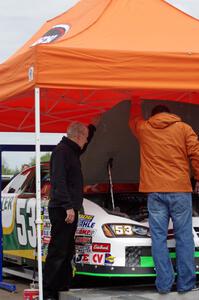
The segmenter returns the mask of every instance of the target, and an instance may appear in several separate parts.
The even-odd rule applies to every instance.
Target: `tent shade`
[[[41,87],[41,132],[63,132],[70,121],[77,120],[89,123],[91,117],[99,113],[106,111],[119,102],[137,96],[143,99],[168,100],[198,104],[199,80],[199,43],[197,34],[199,30],[199,22],[195,19],[178,10],[162,0],[83,0],[66,12],[45,23],[37,33],[20,49],[13,56],[0,66],[0,131],[34,131],[34,87]]]

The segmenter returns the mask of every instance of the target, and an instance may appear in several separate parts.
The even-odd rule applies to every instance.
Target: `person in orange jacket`
[[[192,188],[190,178],[190,170],[189,163],[191,163],[196,181],[195,192],[199,193],[199,143],[197,135],[189,125],[183,122],[177,115],[171,114],[169,108],[163,105],[155,106],[148,121],[142,118],[141,102],[138,98],[136,101],[132,101],[129,124],[131,129],[138,140],[140,145],[140,157],[141,161],[140,174],[140,182],[139,191],[148,193],[148,201],[149,223],[152,241],[152,255],[154,260],[157,277],[156,278],[156,287],[159,293],[167,293],[171,290],[175,277],[175,272],[172,265],[167,246],[167,239],[169,220],[172,219],[176,243],[176,257],[177,289],[178,292],[186,292],[192,290],[195,286],[196,275],[195,274],[194,249],[194,244],[192,230]]]

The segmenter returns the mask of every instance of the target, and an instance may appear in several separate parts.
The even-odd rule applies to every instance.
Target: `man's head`
[[[23,164],[21,168],[21,171],[24,171],[30,167],[28,164]]]
[[[68,126],[67,133],[67,137],[79,145],[81,149],[83,148],[87,141],[88,135],[88,130],[87,125],[86,127],[83,123],[77,122],[73,122]]]
[[[152,109],[151,114],[151,116],[153,116],[159,113],[166,112],[166,113],[170,113],[170,111],[168,107],[164,105],[157,105]]]

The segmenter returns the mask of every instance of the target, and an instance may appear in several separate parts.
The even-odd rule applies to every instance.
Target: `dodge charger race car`
[[[151,276],[155,275],[153,260],[151,256],[151,242],[149,229],[147,220],[146,195],[135,192],[136,185],[124,184],[116,184],[114,195],[115,208],[112,209],[107,184],[96,184],[93,186],[85,186],[85,196],[82,210],[79,215],[79,222],[75,237],[76,250],[74,258],[77,274],[108,276]],[[22,263],[30,264],[30,260],[34,260],[36,244],[36,228],[35,224],[36,210],[35,187],[35,167],[31,167],[16,176],[4,189],[2,195],[2,209],[3,239],[4,257],[17,262],[20,258]],[[49,199],[50,184],[49,177],[49,165],[44,163],[41,167],[42,219],[43,221],[42,230],[42,254],[45,260],[47,249],[50,238],[50,224],[48,216],[47,204]],[[196,253],[195,251],[197,272],[198,272],[199,242],[199,217],[193,216],[193,231],[196,248]],[[168,232],[168,242],[170,254],[175,263],[175,245],[173,237],[172,225]],[[196,205],[194,205],[194,215],[198,214]],[[198,200],[194,198],[193,201]]]

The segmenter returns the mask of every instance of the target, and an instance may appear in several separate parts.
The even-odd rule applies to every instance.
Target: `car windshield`
[[[50,183],[50,180],[49,167],[45,165],[44,165],[42,166],[41,167],[41,190],[42,194],[45,193],[43,194],[48,193],[45,190],[47,184],[49,187]],[[31,188],[33,193],[37,192],[36,191],[36,181],[35,174],[35,170],[34,168],[33,180],[32,184],[32,188]]]
[[[11,181],[6,187],[4,192],[11,193],[21,193],[26,187],[29,181],[30,173],[31,175],[31,170],[28,170],[15,176]]]

